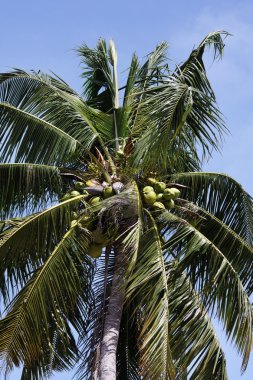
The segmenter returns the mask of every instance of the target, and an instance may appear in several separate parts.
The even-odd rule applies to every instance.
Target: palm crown
[[[104,374],[110,370],[102,365],[105,357],[109,364],[114,355],[114,372],[119,379],[227,379],[225,357],[209,317],[217,316],[222,322],[227,335],[235,344],[243,358],[242,371],[246,368],[252,344],[252,308],[249,298],[252,293],[253,241],[253,212],[252,199],[235,180],[224,174],[201,172],[201,162],[210,156],[212,149],[219,149],[222,134],[226,129],[216,104],[214,94],[207,77],[202,57],[206,47],[213,45],[215,59],[222,55],[226,32],[215,32],[207,36],[184,63],[171,70],[166,61],[166,43],[159,44],[142,66],[133,54],[126,85],[120,89],[124,95],[120,103],[117,73],[117,55],[113,41],[108,46],[101,38],[94,50],[84,45],[77,49],[83,63],[83,96],[79,95],[57,76],[18,70],[0,75],[0,208],[1,212],[0,239],[0,284],[3,312],[0,324],[0,354],[6,374],[15,366],[23,366],[22,379],[45,378],[55,371],[71,368],[79,361],[76,378],[113,379]],[[105,337],[111,336],[113,322],[116,330],[113,352],[108,354]]]

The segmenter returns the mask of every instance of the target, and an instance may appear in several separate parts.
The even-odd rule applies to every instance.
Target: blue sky
[[[212,161],[204,166],[206,170],[226,173],[237,179],[249,193],[253,194],[252,156],[253,146],[253,51],[252,47],[253,27],[253,2],[245,0],[215,0],[211,2],[198,0],[173,1],[167,0],[130,0],[126,1],[106,0],[96,0],[90,1],[82,0],[38,0],[8,1],[1,0],[0,42],[0,71],[6,71],[13,67],[55,72],[76,89],[80,90],[81,86],[79,61],[73,49],[84,42],[93,47],[99,37],[113,38],[117,44],[122,78],[129,64],[131,55],[134,51],[142,58],[159,42],[166,39],[169,43],[169,58],[176,62],[184,60],[194,46],[199,43],[208,32],[216,30],[226,30],[234,35],[226,40],[224,60],[207,66],[209,77],[217,96],[218,103],[231,133],[226,137],[221,156],[215,153]],[[247,372],[240,377],[240,361],[230,346],[226,345],[228,368],[231,380],[252,380],[253,360],[249,364]],[[62,374],[52,378],[56,380],[70,378],[70,375]],[[10,380],[18,380],[20,375],[16,372],[10,376]]]

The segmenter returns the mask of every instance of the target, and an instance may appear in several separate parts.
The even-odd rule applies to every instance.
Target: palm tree
[[[133,54],[126,85],[119,89],[117,73],[117,55],[113,41],[108,46],[101,38],[94,50],[83,44],[78,50],[83,64],[83,94],[79,95],[57,76],[18,70],[0,75],[0,206],[1,214],[0,235],[0,280],[2,315],[0,323],[0,352],[3,370],[6,375],[16,366],[22,366],[22,379],[45,379],[53,372],[71,368],[79,362],[75,379],[204,379],[228,380],[224,354],[211,321],[212,316],[220,320],[228,337],[235,345],[242,358],[242,371],[246,369],[252,344],[252,306],[249,299],[253,289],[253,200],[235,180],[224,174],[201,172],[202,161],[210,156],[213,149],[219,149],[225,127],[206,73],[202,57],[206,47],[214,46],[214,58],[221,58],[227,33],[222,31],[209,34],[182,64],[170,69],[166,57],[167,43],[160,43],[142,64]]]

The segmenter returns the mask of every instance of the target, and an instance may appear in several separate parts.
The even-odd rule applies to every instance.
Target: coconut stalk
[[[124,251],[120,249],[116,251],[115,265],[111,289],[107,312],[104,323],[104,331],[100,351],[100,360],[98,373],[99,375],[99,380],[116,380],[117,375],[116,358],[119,335],[120,326],[125,295],[126,277],[125,279],[126,265]]]

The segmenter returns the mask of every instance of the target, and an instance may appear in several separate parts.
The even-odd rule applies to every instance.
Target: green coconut
[[[86,186],[89,187],[93,186],[97,186],[99,183],[97,180],[93,179],[89,180],[86,181]]]
[[[75,190],[74,190],[70,192],[70,197],[75,197],[80,195],[80,192]]]
[[[88,191],[86,190],[82,190],[82,194],[86,197],[90,195]]]
[[[181,193],[179,189],[175,188],[171,187],[173,188],[170,188],[171,191],[173,195],[173,199],[175,199],[179,197]]]
[[[101,198],[97,196],[93,197],[89,200],[88,204],[89,203],[91,205],[95,205],[99,203],[101,200]]]
[[[163,203],[161,202],[155,202],[153,205],[154,208],[159,209],[165,209],[165,207]]]
[[[172,199],[174,194],[172,190],[171,192],[171,188],[167,188],[164,190],[163,197],[165,200],[169,200]]]
[[[71,214],[71,219],[73,220],[78,218],[78,213],[74,211],[72,211]]]
[[[72,228],[76,226],[77,224],[77,220],[75,219],[71,221],[70,227]]]
[[[67,193],[62,197],[62,201],[65,201],[71,198],[70,194],[68,193]]]
[[[162,182],[157,182],[156,184],[155,182],[154,188],[156,193],[163,193],[166,188],[166,183]]]
[[[156,200],[158,201],[163,199],[163,193],[160,193],[156,194]]]
[[[151,186],[146,186],[143,188],[143,193],[146,194],[144,193],[154,192],[154,188]]]
[[[156,201],[156,193],[153,191],[151,191],[143,194],[145,203],[151,205],[155,203]]]
[[[81,220],[80,219],[78,224],[80,227],[89,229],[90,231],[94,229],[96,227],[95,224],[95,220],[93,219],[91,219],[91,217],[87,215],[85,215]]]
[[[165,202],[164,203],[164,204],[166,208],[166,209],[170,210],[168,209],[173,209],[175,206],[174,200],[172,199],[170,199]]]
[[[78,191],[82,191],[85,187],[85,183],[79,181],[75,183],[75,189]]]
[[[106,187],[105,188],[103,191],[103,197],[106,199],[112,196],[113,194],[113,188],[110,186]]]
[[[148,179],[147,177],[147,182],[151,185],[153,185],[157,183],[157,180],[155,178],[149,177]]]
[[[99,244],[91,244],[89,248],[88,249],[87,254],[91,257],[95,259],[99,258],[100,257],[102,253],[103,245]]]

